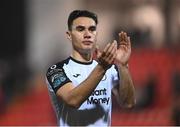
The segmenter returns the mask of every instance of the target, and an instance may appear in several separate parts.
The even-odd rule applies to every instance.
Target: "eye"
[[[76,29],[78,31],[84,31],[85,29],[85,27],[83,26],[77,26]]]
[[[89,31],[93,32],[96,31],[96,26],[90,26],[89,29]]]

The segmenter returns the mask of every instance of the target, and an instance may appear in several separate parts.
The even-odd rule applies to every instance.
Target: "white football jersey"
[[[115,65],[112,65],[106,72],[104,76],[96,88],[89,97],[79,108],[80,109],[75,109],[68,106],[61,100],[57,98],[56,93],[58,89],[64,85],[69,82],[73,82],[73,85],[77,86],[86,79],[98,63],[94,60],[88,63],[81,62],[76,60],[71,57],[70,57],[65,60],[56,64],[52,65],[48,70],[46,76],[48,88],[54,108],[57,115],[58,120],[58,124],[61,126],[110,126],[111,124],[111,116],[112,106],[111,91],[114,86],[118,84],[119,76],[117,69]]]

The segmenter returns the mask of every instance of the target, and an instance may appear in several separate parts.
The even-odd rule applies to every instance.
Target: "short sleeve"
[[[118,69],[119,68],[115,65],[114,64],[111,68],[112,82],[112,88],[117,85],[119,84],[120,76]]]
[[[64,85],[69,82],[71,82],[71,81],[67,76],[65,72],[65,71],[62,66],[59,66],[55,64],[56,65],[51,66],[48,70],[46,74],[47,82],[48,80],[49,86],[50,84],[52,88],[55,92],[56,93],[58,89]]]

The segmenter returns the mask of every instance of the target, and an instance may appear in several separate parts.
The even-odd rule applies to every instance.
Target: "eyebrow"
[[[76,26],[72,26],[72,29],[80,28],[81,27],[86,28],[86,27],[82,25],[78,25]],[[98,27],[96,25],[92,25],[88,27],[88,29],[92,27],[96,27],[94,28]]]

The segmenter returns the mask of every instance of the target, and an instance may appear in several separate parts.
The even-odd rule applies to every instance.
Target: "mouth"
[[[93,41],[86,40],[82,42],[84,43],[82,44],[88,45],[93,44]]]

